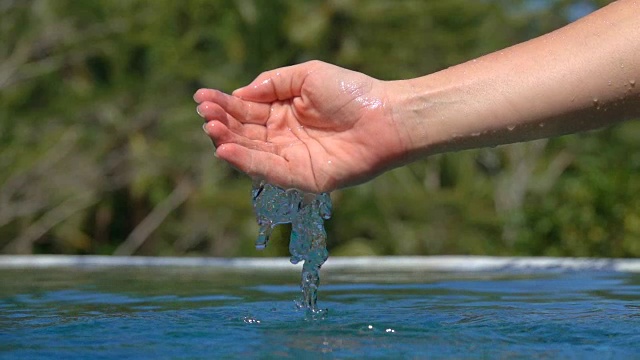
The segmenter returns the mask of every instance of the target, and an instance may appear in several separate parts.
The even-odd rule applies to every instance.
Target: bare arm
[[[640,116],[640,67],[640,0],[620,0],[586,17],[552,33],[421,78],[395,81],[381,81],[359,73],[316,61],[264,72],[250,84],[228,95],[214,89],[199,89],[194,96],[199,113],[207,122],[204,128],[217,147],[217,156],[249,175],[286,188],[292,187],[311,192],[323,192],[362,183],[393,167],[436,153],[518,142],[596,128]]]
[[[406,130],[409,146],[407,160],[436,153],[503,144],[559,135],[601,127],[619,121],[640,117],[640,82],[640,52],[640,1],[620,0],[565,27],[551,33],[463,64],[420,78],[390,83],[395,120]]]

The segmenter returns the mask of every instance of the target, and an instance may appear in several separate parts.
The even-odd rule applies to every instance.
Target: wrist
[[[399,157],[399,166],[423,157],[451,150],[452,144],[456,137],[452,126],[456,121],[449,113],[451,108],[455,107],[456,102],[451,95],[448,87],[438,83],[435,78],[435,74],[413,79],[389,82],[391,115],[396,126],[404,148]]]
[[[505,93],[505,89],[514,88],[506,85],[511,81],[508,74],[499,74],[486,67],[492,60],[480,59],[465,63],[425,76],[413,79],[399,81],[394,85],[398,90],[393,102],[394,116],[405,137],[407,146],[406,157],[407,162],[435,154],[487,146],[493,146],[513,141],[508,141],[517,122],[517,112],[513,106],[496,106],[501,103],[508,103],[509,94]],[[522,126],[512,133],[522,132]]]

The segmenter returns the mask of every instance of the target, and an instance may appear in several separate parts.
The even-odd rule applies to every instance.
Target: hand
[[[398,127],[393,117],[385,82],[323,62],[313,61],[263,73],[250,84],[235,91],[230,95],[211,89],[199,89],[193,97],[198,104],[198,112],[207,122],[203,128],[217,147],[216,156],[256,179],[263,179],[275,185],[318,193],[361,183],[388,169],[403,156],[405,149]]]

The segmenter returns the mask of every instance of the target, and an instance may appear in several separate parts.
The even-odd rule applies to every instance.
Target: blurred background
[[[249,179],[213,157],[213,147],[202,131],[191,95],[201,86],[230,91],[249,82],[262,71],[318,58],[383,79],[409,78],[427,74],[548,32],[603,6],[608,1],[566,0],[443,0],[421,1],[369,0],[294,1],[224,0],[0,0],[0,252],[11,254],[101,254],[170,256],[288,256],[288,230],[284,225],[276,231],[267,250],[258,253],[253,245],[257,230],[251,207]],[[632,121],[599,131],[527,143],[434,156],[388,173],[366,184],[332,193],[335,213],[327,225],[330,255],[415,255],[460,254],[640,257],[640,122]]]

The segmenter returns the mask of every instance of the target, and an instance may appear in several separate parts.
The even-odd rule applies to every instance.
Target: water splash
[[[328,193],[315,194],[311,193],[306,193],[296,189],[285,189],[263,182],[254,182],[251,193],[255,215],[260,228],[255,247],[260,250],[265,248],[273,229],[280,224],[291,223],[292,227],[289,248],[291,255],[290,261],[294,264],[304,261],[301,279],[302,298],[295,302],[300,309],[305,309],[311,318],[320,318],[325,316],[327,310],[317,309],[317,292],[319,284],[319,270],[329,256],[326,247],[327,236],[324,226],[324,220],[331,218],[332,204]]]

